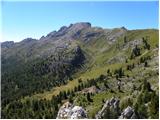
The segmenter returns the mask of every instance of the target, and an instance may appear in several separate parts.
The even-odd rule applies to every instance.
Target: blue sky
[[[129,29],[137,29],[154,28],[158,28],[158,1],[146,1],[137,2],[139,1],[129,2],[125,1],[125,2],[97,2],[59,2],[51,2],[53,1],[47,2],[42,1],[40,2],[7,2],[2,1],[2,33],[3,37],[2,41],[20,41],[25,38],[30,37],[39,39],[42,36],[54,30],[58,30],[62,26],[66,25],[67,26],[72,23],[81,22],[90,22],[94,26],[99,26],[105,28],[112,28],[124,26]]]

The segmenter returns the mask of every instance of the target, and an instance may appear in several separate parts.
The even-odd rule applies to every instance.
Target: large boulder
[[[87,118],[87,116],[86,112],[83,108],[79,106],[75,106],[72,104],[68,102],[67,102],[63,104],[59,110],[57,117],[57,119],[82,119]]]
[[[74,106],[72,109],[72,112],[71,119],[82,119],[87,117],[86,112],[82,107],[78,106]]]
[[[57,119],[69,119],[71,116],[71,112],[73,111],[71,111],[73,107],[73,105],[71,103],[67,102],[65,103],[60,107],[57,117]]]

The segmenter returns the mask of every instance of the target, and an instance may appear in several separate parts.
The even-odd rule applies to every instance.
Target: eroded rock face
[[[120,118],[119,116],[119,119],[137,119],[138,118],[134,110],[134,109],[129,106],[125,109],[124,109],[123,113],[122,111]]]
[[[119,113],[119,104],[120,100],[116,98],[112,97],[111,99],[106,101],[103,107],[98,113],[99,114],[96,114],[95,118],[98,119],[102,119],[105,118],[103,119],[107,118],[105,119],[110,118],[116,119],[118,117]]]
[[[68,102],[67,102],[63,104],[59,110],[57,117],[57,119],[82,119],[87,118],[87,114],[85,110],[81,107],[79,106],[75,106],[72,104]]]

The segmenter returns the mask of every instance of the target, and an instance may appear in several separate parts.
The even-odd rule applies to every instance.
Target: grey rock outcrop
[[[122,111],[120,118],[119,116],[119,119],[137,119],[138,118],[133,108],[129,106],[125,109],[124,109],[123,113]]]
[[[79,106],[75,106],[72,104],[68,102],[67,102],[63,104],[59,110],[58,114],[56,119],[83,119],[87,118],[87,114],[85,110],[81,107]]]
[[[95,117],[96,119],[111,118],[116,119],[118,117],[119,113],[119,104],[120,100],[116,98],[112,97],[111,99],[106,101],[103,107],[98,113],[98,115],[97,113]]]
[[[119,99],[112,97],[111,99],[106,101],[102,109],[96,114],[95,118],[98,119],[137,119],[139,118],[135,111],[132,107],[128,106],[128,107],[123,110],[125,111],[120,111],[119,105],[120,101]]]
[[[123,35],[127,32],[127,29],[123,27],[119,28],[116,28],[112,29],[109,31],[107,31],[107,34],[106,32],[108,40],[112,41],[112,42],[116,41],[117,38]]]
[[[72,109],[72,112],[71,119],[82,119],[87,118],[86,112],[85,111],[82,107],[78,106],[74,106]]]
[[[14,41],[7,41],[2,43],[1,44],[1,48],[9,48],[13,46],[14,45]]]

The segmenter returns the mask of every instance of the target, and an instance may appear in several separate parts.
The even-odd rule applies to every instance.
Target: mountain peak
[[[70,24],[69,28],[80,28],[78,29],[82,28],[80,29],[85,28],[91,27],[91,23],[87,22],[77,22],[79,23],[71,24]]]
[[[91,27],[91,24],[88,22],[79,22],[77,23],[71,24],[68,26],[62,26],[56,33],[56,31],[49,33],[46,37],[50,36],[53,37],[62,37],[62,35],[65,39],[68,38],[66,39],[71,39],[71,36],[76,36],[74,35],[84,29],[87,29]]]
[[[126,29],[123,25],[120,29],[127,31],[127,27]]]
[[[24,43],[28,43],[36,40],[36,39],[31,38],[27,38],[21,41]]]

